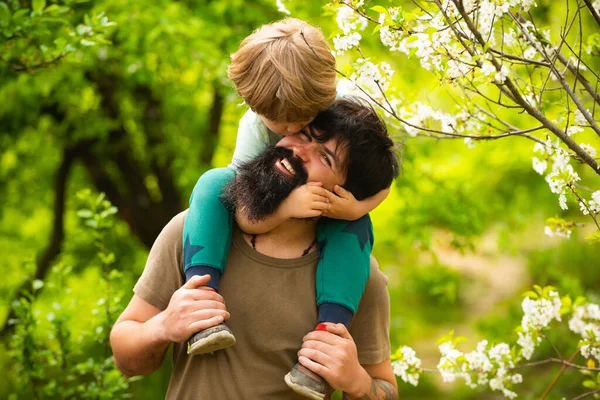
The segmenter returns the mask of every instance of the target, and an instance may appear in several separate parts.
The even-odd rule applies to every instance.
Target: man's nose
[[[294,156],[298,157],[304,163],[308,162],[310,151],[310,145],[312,144],[308,143],[310,144],[306,144],[295,146],[293,149]]]

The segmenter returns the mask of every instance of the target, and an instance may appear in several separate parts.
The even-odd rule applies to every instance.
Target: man
[[[305,368],[321,376],[335,389],[341,390],[348,399],[397,398],[397,388],[389,357],[389,298],[386,288],[386,279],[372,258],[370,278],[349,330],[343,324],[328,324],[325,331],[313,331],[317,317],[315,298],[315,272],[318,256],[315,246],[315,231],[318,219],[289,219],[268,233],[250,236],[235,228],[226,271],[221,281],[220,293],[198,289],[208,282],[209,276],[195,277],[185,284],[182,269],[182,232],[185,216],[184,212],[174,218],[159,235],[152,249],[144,272],[134,289],[135,295],[112,329],[111,338],[116,365],[128,376],[148,374],[159,368],[169,344],[173,343],[173,370],[167,396],[174,399],[200,398],[213,399],[303,399],[285,384],[283,377],[298,359]],[[397,174],[397,163],[384,125],[372,108],[356,101],[340,100],[316,118],[310,127],[297,134],[287,137],[239,170],[235,178],[225,191],[224,201],[250,215],[262,216],[274,211],[294,188],[306,182],[317,181],[330,191],[336,185],[344,186],[353,193],[370,196],[388,186]],[[195,332],[220,324],[224,319],[236,334],[237,345],[211,355],[187,356],[184,342]],[[360,242],[371,238],[357,237]]]

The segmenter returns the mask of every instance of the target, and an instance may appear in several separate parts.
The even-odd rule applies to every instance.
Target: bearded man
[[[387,280],[372,257],[370,277],[358,308],[348,329],[342,324],[328,324],[326,331],[312,331],[318,318],[315,297],[315,273],[319,255],[314,245],[318,218],[288,220],[263,235],[247,235],[235,226],[226,272],[221,279],[219,292],[199,289],[210,280],[209,275],[197,276],[186,282],[182,270],[182,231],[186,211],[175,217],[163,230],[152,247],[144,272],[135,286],[133,298],[114,326],[111,335],[115,363],[126,376],[149,374],[159,368],[169,345],[173,343],[173,369],[167,395],[171,399],[303,399],[285,384],[283,377],[298,360],[309,370],[323,377],[333,389],[342,390],[346,399],[397,399],[397,387],[390,360],[389,325],[389,296],[386,288]],[[389,186],[398,173],[398,164],[384,123],[370,106],[352,99],[342,99],[323,112],[302,132],[284,138],[255,159],[238,168],[236,175],[223,193],[223,202],[232,208],[242,210],[251,219],[260,219],[273,213],[295,188],[307,182],[322,182],[323,187],[330,190],[336,185],[343,186],[358,198],[370,196]],[[236,334],[237,344],[212,355],[188,356],[185,342],[194,332],[219,325],[224,321]],[[325,154],[330,162],[322,162]]]

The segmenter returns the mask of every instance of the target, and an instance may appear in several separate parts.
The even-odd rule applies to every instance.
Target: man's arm
[[[148,375],[160,367],[170,342],[163,339],[161,333],[160,310],[146,302],[136,295],[134,295],[127,307],[118,319],[112,329],[110,338],[116,365],[126,377],[138,375]]]
[[[208,275],[194,277],[178,290],[174,292],[166,309],[162,311],[148,303],[135,294],[132,299],[113,327],[110,337],[115,363],[125,376],[146,375],[151,373],[158,369],[162,363],[166,350],[171,342],[184,342],[194,333],[210,327],[215,326],[229,318],[223,299],[220,295],[210,290],[199,289],[211,279]]]
[[[327,323],[327,332],[321,331],[313,331],[305,336],[302,348],[298,354],[300,363],[315,373],[321,375],[334,389],[344,391],[344,399],[397,399],[397,385],[391,363],[389,359],[377,364],[359,364],[356,346],[350,334],[344,325]]]
[[[385,400],[398,399],[398,390],[390,359],[387,359],[381,363],[368,365],[364,364],[362,366],[369,376],[368,383],[368,388],[366,393],[357,397],[345,392],[343,394],[343,400],[371,400],[369,399]]]

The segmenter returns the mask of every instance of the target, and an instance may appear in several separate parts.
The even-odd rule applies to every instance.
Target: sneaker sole
[[[291,380],[291,372],[285,375],[284,379],[286,383],[291,389],[300,394],[311,399],[316,400],[323,400],[325,396],[324,394],[309,389],[304,386],[298,385]]]
[[[226,348],[234,345],[236,341],[235,337],[229,332],[225,331],[220,331],[222,332],[215,333],[206,338],[197,341],[197,342],[188,345],[188,354],[193,355],[199,355],[203,354],[212,353],[218,350]]]

